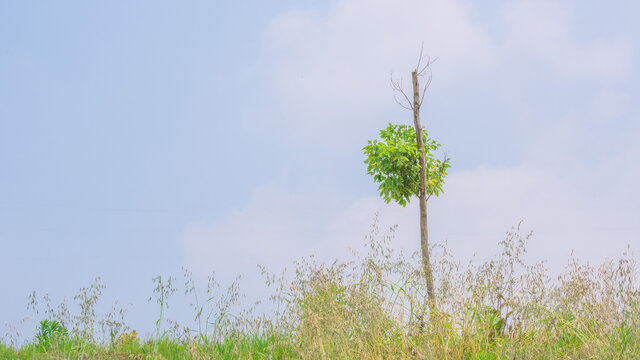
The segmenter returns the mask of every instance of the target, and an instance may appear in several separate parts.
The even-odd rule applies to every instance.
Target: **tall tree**
[[[403,107],[413,112],[413,128],[406,125],[397,125],[389,124],[385,130],[380,131],[382,142],[375,140],[371,141],[363,148],[368,166],[367,173],[372,175],[375,181],[380,183],[379,190],[381,195],[388,204],[392,199],[404,207],[409,202],[411,197],[415,196],[419,197],[420,219],[420,238],[423,269],[427,287],[427,295],[431,306],[435,307],[435,296],[433,274],[430,258],[427,215],[427,202],[432,195],[438,196],[442,191],[443,180],[450,165],[450,159],[446,156],[441,160],[434,158],[434,152],[441,146],[434,140],[429,138],[420,121],[420,110],[426,91],[429,87],[432,79],[431,72],[432,61],[428,58],[425,65],[421,68],[422,50],[416,67],[412,72],[412,82],[413,92],[412,101],[405,93],[400,82],[390,79],[396,101]],[[426,75],[426,82],[421,94],[418,78]],[[397,94],[403,95],[406,105],[398,99]]]

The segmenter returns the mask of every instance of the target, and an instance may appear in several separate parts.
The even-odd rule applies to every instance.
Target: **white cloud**
[[[571,17],[571,9],[564,3],[548,0],[522,0],[515,3],[510,7],[505,16],[507,22],[508,38],[507,47],[513,50],[517,49],[527,54],[541,58],[546,63],[552,64],[560,73],[574,76],[594,78],[601,80],[619,79],[628,74],[631,68],[631,44],[623,39],[613,39],[601,37],[592,38],[582,44],[574,35],[574,24]]]
[[[211,271],[222,272],[228,277],[238,275],[247,269],[254,270],[257,264],[272,265],[289,258],[291,253],[299,253],[309,245],[300,241],[300,237],[304,232],[305,225],[311,222],[308,211],[302,211],[306,204],[302,197],[296,199],[293,194],[279,191],[271,186],[266,186],[254,190],[249,201],[241,210],[230,212],[212,224],[190,224],[184,232],[182,241],[186,251],[187,263],[197,272],[203,274]]]
[[[377,0],[348,0],[334,2],[327,13],[292,11],[279,16],[270,24],[265,41],[265,55],[272,81],[287,115],[282,119],[299,142],[318,141],[330,133],[334,138],[333,144],[340,144],[351,138],[361,125],[369,123],[374,115],[397,105],[393,101],[388,78],[392,71],[406,79],[416,63],[421,42],[424,41],[425,54],[441,58],[436,64],[438,79],[464,76],[462,71],[476,68],[492,61],[489,41],[482,29],[472,22],[463,3],[455,0],[405,0],[399,1]]]
[[[554,272],[561,269],[570,253],[574,251],[581,259],[599,263],[604,257],[617,257],[628,243],[637,244],[638,229],[633,220],[639,216],[638,209],[631,200],[620,201],[618,192],[600,197],[580,190],[574,182],[578,179],[555,174],[548,169],[533,165],[524,165],[506,169],[494,169],[482,166],[474,170],[454,173],[448,178],[444,195],[429,202],[431,242],[440,242],[447,238],[456,255],[466,259],[476,252],[483,257],[492,254],[508,228],[524,218],[525,229],[533,229],[535,233],[529,248],[532,259],[548,260]],[[230,276],[241,273],[256,274],[256,263],[278,271],[301,257],[316,253],[320,259],[327,261],[349,255],[349,248],[360,249],[376,212],[380,212],[381,230],[398,223],[395,246],[409,254],[418,249],[418,212],[416,200],[404,208],[394,204],[385,204],[379,197],[366,197],[351,203],[327,198],[326,194],[291,192],[271,185],[257,189],[242,210],[230,214],[210,224],[191,224],[182,237],[188,265],[201,273],[214,269]],[[609,205],[612,199],[617,207],[614,211]]]
[[[583,260],[599,262],[606,256],[613,257],[619,255],[625,245],[637,241],[638,229],[629,229],[624,227],[626,221],[619,216],[626,211],[626,220],[639,215],[630,202],[618,202],[618,209],[613,212],[606,205],[610,199],[606,197],[599,198],[588,192],[579,191],[574,177],[569,178],[546,169],[532,165],[523,165],[507,169],[491,169],[483,166],[475,170],[453,174],[448,182],[445,196],[433,206],[433,221],[449,234],[452,243],[460,247],[486,253],[486,248],[493,248],[507,228],[522,219],[526,228],[533,229],[535,234],[529,248],[533,258],[548,260],[555,270],[559,270],[573,250]]]
[[[513,99],[512,92],[520,93],[518,79],[547,78],[550,86],[560,85],[567,79],[587,79],[599,82],[624,79],[632,69],[631,44],[622,37],[594,36],[581,38],[579,28],[571,15],[574,10],[569,4],[550,1],[519,0],[496,12],[496,17],[478,17],[472,3],[455,0],[342,0],[332,2],[327,11],[289,11],[275,18],[268,27],[264,38],[263,65],[276,100],[273,107],[275,123],[294,143],[320,145],[328,149],[343,149],[365,140],[364,128],[373,123],[380,125],[384,119],[392,120],[399,108],[393,101],[388,77],[392,71],[408,85],[409,72],[415,65],[420,45],[423,40],[426,54],[439,58],[434,67],[434,90],[450,89],[451,96],[460,95],[466,88],[480,88],[502,93],[504,99]],[[525,69],[536,69],[537,74],[522,74]],[[469,116],[463,113],[457,115],[460,119]],[[461,105],[469,101],[459,98]]]
[[[250,198],[241,210],[231,212],[211,223],[190,223],[183,233],[182,241],[188,266],[201,275],[214,271],[221,273],[228,278],[242,273],[249,274],[254,273],[258,263],[273,269],[279,269],[304,256],[314,254],[327,261],[347,254],[349,248],[357,248],[361,246],[377,211],[384,208],[382,200],[372,197],[359,200],[351,205],[328,193],[287,191],[274,184],[268,184],[254,189]],[[384,222],[401,220],[391,211],[392,216]],[[400,206],[390,206],[390,210]]]

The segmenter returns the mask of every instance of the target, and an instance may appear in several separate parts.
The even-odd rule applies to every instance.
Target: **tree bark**
[[[414,124],[416,132],[418,149],[420,152],[420,190],[419,194],[420,212],[420,225],[421,245],[422,259],[427,288],[427,293],[431,308],[435,307],[435,295],[434,290],[432,269],[430,259],[428,236],[427,217],[426,171],[426,161],[424,148],[422,127],[420,121],[420,92],[417,69],[412,72],[413,94],[413,106]]]

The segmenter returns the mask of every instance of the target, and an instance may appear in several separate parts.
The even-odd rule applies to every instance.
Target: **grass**
[[[39,301],[34,292],[30,304],[35,311],[39,302],[45,304],[44,316],[32,340],[20,346],[0,343],[0,359],[11,359],[476,359],[640,359],[640,291],[636,259],[627,251],[617,261],[605,261],[598,269],[571,258],[563,274],[551,279],[542,263],[526,264],[523,259],[530,233],[522,236],[519,225],[507,233],[496,256],[482,263],[455,261],[445,243],[433,247],[434,273],[437,285],[437,301],[433,308],[428,307],[419,258],[407,258],[391,249],[394,227],[381,236],[375,223],[368,238],[368,252],[363,255],[355,254],[352,262],[319,263],[311,257],[295,263],[295,276],[275,275],[263,270],[266,282],[275,289],[270,299],[275,310],[270,316],[254,315],[252,309],[236,311],[240,293],[236,282],[223,292],[212,275],[205,290],[197,289],[189,271],[184,271],[184,293],[191,297],[197,328],[185,327],[165,319],[167,298],[176,291],[174,279],[154,278],[156,289],[151,297],[160,307],[155,337],[143,340],[125,324],[126,310],[116,308],[98,321],[94,308],[104,287],[98,279],[91,287],[83,288],[75,299],[80,306],[80,314],[71,314],[64,302],[54,309],[46,297]]]

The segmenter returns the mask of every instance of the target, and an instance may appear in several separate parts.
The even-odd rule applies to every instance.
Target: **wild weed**
[[[177,290],[173,279],[154,278],[155,289],[152,297],[160,308],[154,339],[143,341],[124,324],[125,309],[115,310],[98,321],[95,306],[103,288],[98,279],[74,298],[81,312],[74,316],[64,302],[54,309],[47,296],[38,298],[32,293],[31,306],[36,314],[39,301],[44,303],[46,318],[32,343],[19,348],[0,345],[0,355],[5,358],[32,357],[39,352],[51,357],[218,359],[580,359],[640,359],[640,287],[636,260],[628,249],[618,261],[606,261],[598,268],[571,258],[563,274],[552,278],[543,262],[528,264],[524,259],[527,242],[533,233],[523,231],[520,223],[505,234],[498,254],[484,262],[456,260],[446,242],[432,246],[432,255],[437,293],[434,307],[427,300],[419,254],[407,257],[393,248],[395,226],[382,234],[376,221],[366,239],[365,253],[354,252],[352,261],[323,263],[310,256],[295,263],[293,273],[284,272],[278,277],[261,267],[266,283],[275,291],[269,298],[273,312],[256,316],[252,307],[243,309],[237,278],[225,292],[211,275],[204,291],[199,290],[189,271],[184,269],[184,295],[192,297],[194,328],[166,320],[169,299]],[[97,325],[103,328],[103,343],[93,334]],[[64,346],[51,346],[51,339],[65,339]],[[161,331],[164,320],[174,329]]]

